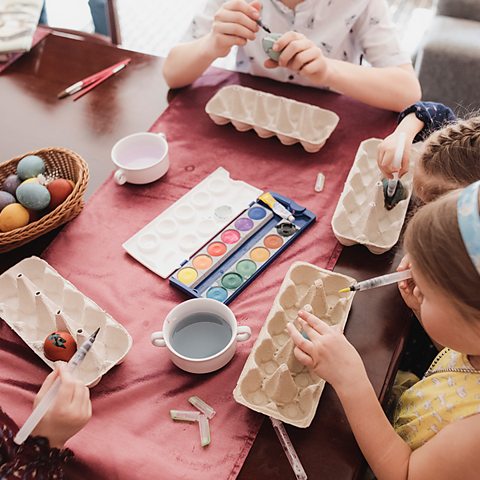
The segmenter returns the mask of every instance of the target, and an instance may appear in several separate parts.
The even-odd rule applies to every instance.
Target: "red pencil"
[[[132,60],[128,58],[108,67],[85,78],[71,85],[61,92],[56,96],[60,99],[74,94],[95,82],[102,78],[108,78],[112,71],[116,70],[115,73],[123,68]],[[119,70],[116,69],[121,66]]]

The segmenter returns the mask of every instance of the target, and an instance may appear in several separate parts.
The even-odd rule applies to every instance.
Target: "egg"
[[[35,183],[40,184],[40,182],[38,178],[36,177],[31,177],[33,178],[29,178],[23,181],[20,185],[32,183]]]
[[[3,209],[0,213],[0,232],[7,232],[24,226],[28,224],[29,220],[29,215],[28,211],[25,207],[18,203],[12,203],[3,208]]]
[[[68,362],[75,353],[77,349],[77,345],[74,339],[69,332],[61,331],[55,331],[47,336],[44,342],[44,354],[46,358],[52,361],[57,361],[59,360]]]
[[[15,197],[11,194],[5,191],[0,191],[0,211],[9,204],[16,203],[16,201]]]
[[[15,192],[19,185],[20,185],[21,181],[17,175],[15,174],[10,174],[4,181],[1,189],[15,196]]]
[[[53,210],[63,202],[69,196],[73,189],[71,182],[65,179],[55,179],[46,186],[50,194],[51,198],[49,205],[49,209]]]
[[[23,182],[16,190],[16,196],[18,201],[25,207],[29,209],[36,210],[42,210],[48,206],[51,199],[50,194],[48,190],[45,186],[35,183],[27,183]]]
[[[35,155],[29,155],[20,160],[17,166],[17,175],[23,180],[34,177],[45,172],[45,164],[42,158]]]

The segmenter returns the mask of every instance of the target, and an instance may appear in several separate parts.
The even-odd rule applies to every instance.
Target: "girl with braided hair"
[[[384,139],[378,150],[377,162],[380,169],[386,178],[391,178],[396,169],[392,166],[394,154],[400,134],[404,133],[406,137],[405,148],[399,173],[400,177],[408,170],[409,160],[412,143],[425,141],[421,155],[415,167],[414,176],[414,194],[421,202],[426,203],[451,190],[468,185],[480,179],[480,115],[466,120],[457,120],[451,109],[440,103],[428,102],[417,102],[399,115],[399,123],[394,132]]]

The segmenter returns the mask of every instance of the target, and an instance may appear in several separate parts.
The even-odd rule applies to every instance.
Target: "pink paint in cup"
[[[154,133],[144,132],[130,135],[118,141],[112,149],[111,156],[113,162],[117,168],[114,174],[114,179],[117,184],[122,185],[127,182],[134,184],[146,184],[160,179],[169,169],[168,144],[163,133]]]

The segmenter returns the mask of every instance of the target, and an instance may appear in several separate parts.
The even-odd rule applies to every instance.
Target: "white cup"
[[[229,362],[235,353],[237,341],[245,341],[249,339],[251,335],[251,329],[247,326],[237,326],[236,318],[230,308],[217,300],[205,298],[195,298],[184,302],[178,305],[171,310],[164,321],[163,330],[151,333],[151,341],[154,346],[163,347],[167,347],[171,361],[181,369],[193,373],[205,373],[212,372],[221,368]],[[185,318],[196,313],[208,313],[217,315],[227,322],[231,328],[231,338],[227,344],[223,349],[211,356],[203,358],[191,358],[178,353],[173,347],[171,343],[171,336],[177,324]]]
[[[168,144],[163,133],[155,133],[143,132],[133,134],[123,138],[116,143],[112,149],[111,156],[113,162],[118,168],[114,174],[114,179],[118,185],[122,185],[127,182],[134,184],[146,184],[157,180],[167,172],[169,167],[168,148]]]

